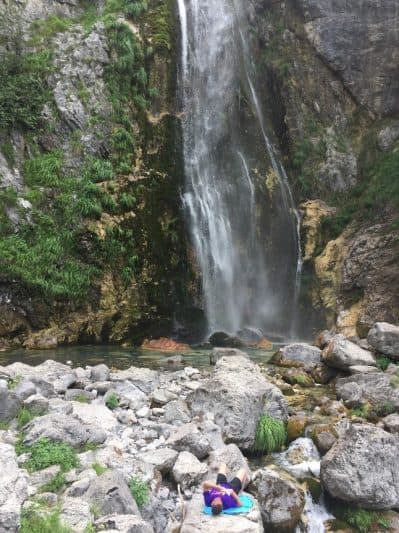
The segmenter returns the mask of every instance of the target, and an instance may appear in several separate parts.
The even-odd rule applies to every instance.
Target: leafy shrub
[[[62,472],[66,472],[75,467],[78,466],[78,458],[75,450],[69,445],[65,443],[53,441],[46,438],[42,438],[30,446],[26,447],[25,450],[31,453],[30,457],[25,464],[25,467],[32,472],[44,469],[53,465],[60,465]]]
[[[378,368],[384,372],[392,361],[388,357],[380,355],[376,358],[377,369]]]
[[[287,436],[285,425],[281,420],[275,419],[266,415],[262,415],[258,422],[257,426],[253,451],[260,454],[268,454],[275,451],[279,451],[286,442]]]
[[[97,475],[97,476],[101,476],[103,474],[108,470],[107,467],[104,466],[99,463],[94,463],[93,462],[92,467],[95,471]]]
[[[44,514],[38,509],[34,507],[30,507],[22,510],[21,517],[20,533],[72,533],[72,530],[61,523],[60,518],[59,511],[55,511],[49,514]]]
[[[149,489],[147,484],[138,477],[132,477],[129,482],[129,487],[130,491],[138,506],[138,507],[142,507],[148,502],[149,498]]]
[[[35,416],[30,410],[26,408],[22,408],[18,415],[17,420],[17,425],[19,429],[20,429],[26,425],[30,422],[35,418]]]
[[[65,475],[63,472],[59,472],[53,479],[41,487],[41,492],[50,492],[55,493],[60,492],[60,491],[66,484],[66,480]]]
[[[354,408],[350,410],[350,414],[354,417],[358,417],[367,419],[369,417],[370,413],[370,406],[369,404],[365,404],[365,405],[358,408]]]
[[[108,395],[106,399],[105,404],[110,410],[112,410],[116,409],[119,405],[119,400],[118,396],[114,393],[112,393]]]

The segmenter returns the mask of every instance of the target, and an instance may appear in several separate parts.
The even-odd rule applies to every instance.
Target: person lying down
[[[230,483],[227,480],[227,464],[221,463],[217,476],[216,483],[209,481],[205,481],[203,484],[203,493],[205,504],[206,506],[211,507],[213,515],[218,515],[224,510],[235,507],[240,507],[242,504],[239,495],[247,478],[246,470],[240,469]]]

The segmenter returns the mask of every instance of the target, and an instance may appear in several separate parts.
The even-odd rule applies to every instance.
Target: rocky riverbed
[[[81,368],[49,360],[35,367],[18,362],[0,368],[0,533],[42,531],[89,533],[98,531],[147,533],[154,532],[226,532],[299,531],[312,533],[341,529],[348,531],[399,531],[399,473],[396,454],[399,447],[399,371],[395,363],[399,358],[399,327],[378,323],[364,340],[350,339],[325,331],[317,340],[318,347],[299,342],[280,349],[274,357],[275,365],[267,368],[253,362],[243,350],[215,347],[211,355],[214,366],[199,370],[188,366],[166,371],[135,367],[124,370],[111,369],[103,364]],[[254,507],[248,515],[211,517],[202,514],[202,481],[214,477],[220,461],[226,462],[232,473],[240,467],[247,467],[251,480],[246,490],[254,499]],[[262,415],[282,421],[287,429],[286,449],[266,456],[254,456],[252,452],[258,423]]]

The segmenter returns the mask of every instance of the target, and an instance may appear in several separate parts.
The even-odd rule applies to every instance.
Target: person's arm
[[[226,490],[225,488],[210,481],[205,481],[203,484],[203,489],[204,491],[212,489],[216,489],[220,491],[221,492],[225,492]]]
[[[235,500],[237,504],[238,507],[241,507],[242,506],[242,502],[234,490],[231,490],[231,495]]]

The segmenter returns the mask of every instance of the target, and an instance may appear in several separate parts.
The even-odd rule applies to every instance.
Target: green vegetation
[[[383,529],[390,529],[390,522],[384,517],[379,513],[370,511],[363,509],[346,509],[343,514],[343,519],[351,526],[361,533],[368,533],[373,530],[373,526],[379,526]]]
[[[5,431],[8,430],[10,426],[10,422],[8,422],[0,421],[0,432],[1,430]]]
[[[61,491],[61,489],[63,489],[66,484],[66,480],[65,475],[63,472],[59,472],[53,479],[41,487],[41,492],[48,492],[57,493]]]
[[[399,388],[399,370],[398,370],[395,375],[391,378],[390,385],[394,388]]]
[[[119,399],[117,395],[118,394],[112,393],[108,395],[105,402],[105,405],[111,410],[112,410],[116,409],[119,405]]]
[[[72,533],[71,529],[63,525],[60,520],[60,514],[58,510],[46,514],[36,506],[32,506],[22,510],[21,519],[20,533]]]
[[[266,415],[262,415],[258,422],[257,426],[253,451],[258,454],[267,454],[281,450],[282,446],[285,444],[287,437],[286,429],[284,424],[281,420],[275,419]]]
[[[80,394],[73,398],[73,400],[80,403],[84,403],[86,404],[90,402],[89,398],[86,396],[82,394]]]
[[[62,472],[66,472],[75,467],[78,466],[78,458],[75,450],[69,444],[54,441],[44,438],[42,438],[30,446],[25,446],[22,448],[17,449],[17,453],[22,451],[30,453],[30,457],[24,465],[30,472],[41,470],[53,465],[59,465]]]
[[[93,462],[92,467],[95,471],[98,476],[100,476],[105,473],[108,469],[103,465],[102,465],[99,463],[94,463]]]
[[[31,411],[28,409],[24,407],[25,408],[22,408],[18,415],[17,420],[17,425],[18,429],[21,429],[35,418],[35,414]]]
[[[21,376],[16,376],[15,378],[11,378],[8,383],[8,388],[9,390],[13,390],[23,381],[23,377]]]
[[[385,371],[392,362],[392,360],[387,357],[382,355],[378,355],[376,359],[376,363],[377,367],[378,368],[383,371]]]
[[[353,417],[358,417],[367,419],[369,417],[370,413],[370,404],[366,404],[358,408],[356,408],[350,409],[350,415]]]
[[[149,489],[147,484],[138,477],[132,477],[129,482],[129,487],[130,491],[138,506],[138,507],[142,507],[148,502],[149,498]]]

